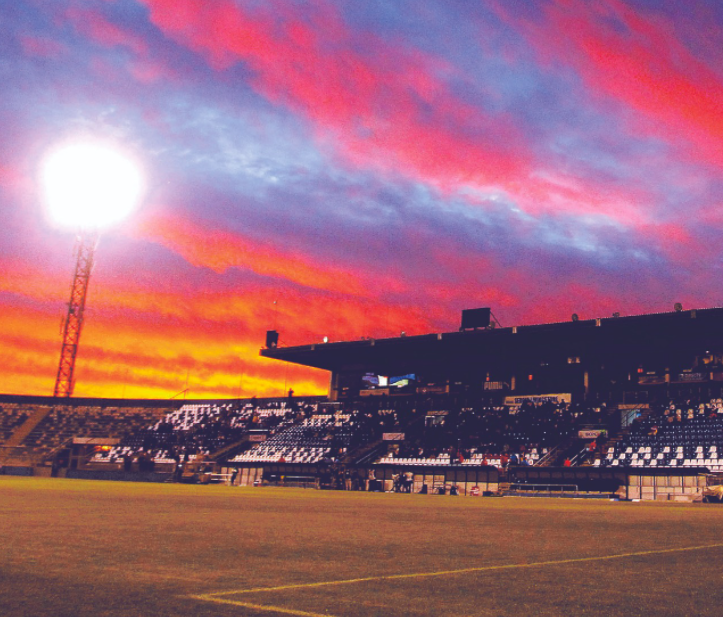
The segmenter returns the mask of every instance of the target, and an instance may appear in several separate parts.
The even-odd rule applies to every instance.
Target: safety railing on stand
[[[538,484],[516,483],[511,483],[507,493],[509,495],[520,495],[524,494],[545,495],[550,497],[577,496],[579,493],[579,486],[574,484]]]

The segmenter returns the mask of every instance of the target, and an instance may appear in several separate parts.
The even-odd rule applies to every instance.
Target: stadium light
[[[121,152],[99,143],[72,143],[61,146],[50,152],[43,167],[43,185],[49,215],[55,224],[74,229],[100,229],[118,222],[127,216],[138,202],[142,189],[142,178],[137,165]]]
[[[58,397],[70,397],[74,387],[74,368],[83,321],[88,285],[100,231],[128,216],[139,202],[143,187],[143,180],[138,166],[127,156],[108,145],[96,142],[75,142],[64,144],[50,151],[46,157],[42,169],[43,194],[49,217],[55,225],[76,230],[76,262],[67,314],[64,322],[60,361],[53,396]]]

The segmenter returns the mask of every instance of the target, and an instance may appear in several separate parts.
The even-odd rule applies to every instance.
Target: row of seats
[[[714,472],[723,471],[723,400],[714,399],[706,403],[677,405],[674,402],[662,407],[656,407],[643,411],[630,428],[629,434],[609,448],[606,454],[599,463],[603,466],[618,467],[655,467],[660,468],[705,467]]]
[[[240,454],[231,459],[231,462],[277,462],[300,463],[316,463],[321,461],[330,455],[330,448],[318,447],[273,447],[269,446],[256,448],[251,451]]]
[[[449,453],[443,453],[437,456],[431,457],[403,457],[395,456],[392,451],[385,456],[377,460],[375,464],[417,465],[437,466],[442,465],[459,464],[469,466],[494,466],[500,468],[504,467],[505,463],[509,461],[510,457],[499,454],[487,454],[475,452],[471,454],[468,458],[458,458],[452,459]],[[544,448],[539,453],[537,448],[534,448],[528,453],[521,454],[516,460],[516,464],[534,465],[547,453],[548,449]]]
[[[444,409],[440,408],[427,412],[424,424],[420,424],[421,430],[405,431],[405,439],[394,456],[404,464],[445,464],[444,458],[440,461],[440,455],[451,455],[453,463],[469,465],[482,465],[496,458],[498,466],[538,464],[543,449],[547,450],[568,438],[574,437],[581,428],[608,426],[612,413],[605,405],[591,406],[549,401],[536,404],[525,400],[520,406],[486,405]]]
[[[356,421],[353,413],[319,413],[303,419],[300,423],[291,425],[272,436],[265,442],[233,457],[229,462],[277,462],[300,463],[317,463],[326,459],[331,459],[345,454],[353,438]]]
[[[27,405],[12,403],[4,403],[0,408],[0,444],[2,444],[10,438],[16,428],[23,424],[30,414],[32,410]]]
[[[50,454],[76,437],[112,438],[120,439],[155,421],[168,410],[163,409],[138,407],[58,406],[52,408],[48,414],[23,441],[23,445],[32,449],[42,457]]]
[[[293,406],[285,401],[266,401],[261,406],[252,401],[239,401],[199,404],[186,404],[166,414],[151,425],[128,436],[117,446],[108,451],[97,452],[91,462],[102,463],[119,463],[127,457],[134,457],[143,452],[150,455],[156,463],[168,463],[176,461],[191,460],[196,456],[207,456],[229,445],[239,441],[253,429],[277,431],[293,424],[299,413],[311,413],[317,409],[317,403],[306,403],[302,400]]]

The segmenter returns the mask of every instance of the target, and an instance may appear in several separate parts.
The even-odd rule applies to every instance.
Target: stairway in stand
[[[18,427],[4,444],[0,452],[0,464],[7,465],[11,465],[15,464],[23,466],[32,464],[31,459],[28,452],[24,451],[21,445],[28,436],[50,413],[54,408],[51,406],[40,406],[27,418],[23,424]]]

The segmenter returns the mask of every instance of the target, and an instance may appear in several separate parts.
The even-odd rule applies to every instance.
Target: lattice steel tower
[[[71,288],[70,300],[68,304],[68,309],[63,328],[63,336],[59,366],[53,396],[58,397],[71,397],[74,387],[74,369],[83,322],[88,285],[93,265],[95,251],[98,241],[98,231],[81,231],[78,235],[76,241],[77,260]]]

